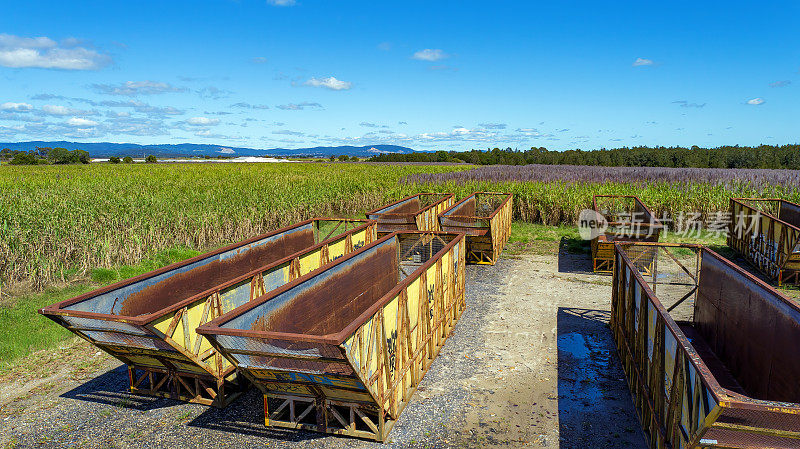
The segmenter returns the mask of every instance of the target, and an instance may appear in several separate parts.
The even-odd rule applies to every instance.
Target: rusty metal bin
[[[366,213],[366,218],[378,221],[378,236],[382,237],[392,232],[399,231],[440,231],[437,215],[453,205],[454,199],[453,194],[445,193],[421,193],[409,196]]]
[[[376,239],[376,222],[369,220],[334,219],[322,218],[306,221],[223,248],[41,309],[41,313],[128,365],[130,391],[222,407],[237,397],[245,386],[232,365],[217,353],[207,340],[195,332],[198,326],[323,265],[352,252]]]
[[[614,242],[619,241],[637,241],[658,242],[663,226],[644,203],[637,196],[623,195],[594,195],[593,200],[593,210],[605,218],[607,226],[606,230],[595,237],[591,240],[591,252],[594,272],[612,274],[615,258]],[[640,264],[642,269],[647,269],[647,264]]]
[[[800,448],[800,307],[787,297],[709,249],[696,245],[645,243],[616,243],[616,262],[613,275],[611,328],[636,408],[650,448]],[[657,270],[648,275],[640,271],[636,260],[642,254],[652,254],[654,249],[658,255]]]
[[[464,296],[464,234],[417,232],[393,233],[329,265],[322,270],[302,277],[198,328],[198,332],[210,339],[213,345],[264,393],[265,425],[352,436],[383,441],[396,421],[454,327],[465,307]]]
[[[800,205],[781,199],[749,198],[730,198],[730,220],[727,242],[729,246],[740,254],[758,269],[772,280],[777,280],[779,286],[786,282],[800,285]]]
[[[513,195],[508,193],[476,192],[449,208],[439,215],[439,222],[442,230],[448,232],[461,232],[466,234],[467,247],[466,258],[468,263],[486,264],[495,265],[505,245],[509,239],[512,221]]]

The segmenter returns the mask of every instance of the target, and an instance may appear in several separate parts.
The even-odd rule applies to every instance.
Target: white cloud
[[[41,108],[43,112],[49,115],[59,116],[74,115],[79,112],[64,106],[54,105],[46,105]]]
[[[26,103],[19,103],[7,102],[0,105],[0,110],[7,111],[23,112],[27,112],[33,110],[33,105]]]
[[[677,104],[685,108],[701,108],[705,107],[706,103],[698,104],[700,103],[691,103],[686,100],[677,100],[672,102],[673,104]]]
[[[480,123],[478,126],[488,129],[506,129],[507,125],[504,123]]]
[[[116,134],[124,134],[140,136],[156,136],[169,135],[169,134],[162,119],[157,119],[133,117],[116,117],[106,121],[104,128],[110,131],[111,129]]]
[[[40,123],[45,121],[42,117],[25,113],[21,113],[13,111],[6,111],[0,110],[0,120],[10,121],[14,121],[32,123]]]
[[[153,106],[139,101],[131,100],[125,101],[109,100],[105,100],[95,104],[95,105],[110,107],[128,107],[133,108],[136,112],[145,114],[149,116],[182,115],[184,111],[175,108],[171,106],[163,106],[165,107]]]
[[[98,104],[94,101],[89,99],[84,98],[70,97],[59,95],[47,93],[42,93],[34,95],[30,98],[34,100],[61,100],[73,102],[78,102],[88,104],[95,106]]]
[[[187,124],[195,126],[207,126],[216,125],[221,121],[215,118],[201,117],[192,117],[187,120]]]
[[[128,81],[124,83],[116,84],[93,84],[92,87],[101,94],[127,96],[148,95],[161,94],[175,92],[185,92],[187,88],[177,87],[167,83],[146,80],[144,81]]]
[[[654,65],[654,61],[650,59],[641,58],[637,58],[633,63],[632,65],[633,67],[644,66],[650,66]]]
[[[349,90],[352,86],[353,83],[339,80],[334,77],[330,77],[326,78],[312,78],[304,84],[315,87],[321,87],[326,88],[332,90]]]
[[[261,110],[269,109],[269,105],[259,104],[252,104],[244,102],[241,102],[233,104],[229,107],[233,108],[252,109],[263,109]]]
[[[275,106],[279,109],[284,110],[303,110],[306,108],[322,108],[321,104],[314,102],[302,102],[297,104],[292,103],[281,105]]]
[[[305,135],[305,133],[297,131],[285,130],[276,130],[271,132],[273,133],[271,134],[280,135],[287,135],[296,136],[300,137]]]
[[[259,64],[263,64],[267,62],[267,58],[265,57],[253,57],[252,60],[253,63]]]
[[[499,135],[497,132],[480,129],[469,129],[462,127],[458,127],[449,132],[440,132],[422,133],[414,138],[421,141],[496,141]]]
[[[770,83],[769,82],[769,87],[775,88],[784,87],[785,87],[791,84],[791,80],[780,80],[782,81],[778,81]]]
[[[267,4],[274,6],[293,6],[296,4],[296,0],[267,0]]]
[[[0,65],[13,68],[36,68],[74,70],[96,70],[108,65],[111,61],[110,56],[100,53],[93,49],[79,46],[79,41],[75,39],[67,39],[59,43],[47,37],[26,38],[7,34],[0,34]]]
[[[98,122],[91,120],[75,117],[71,117],[67,122],[68,125],[75,127],[93,127],[99,124]]]
[[[195,136],[200,137],[212,139],[231,140],[242,140],[242,136],[235,136],[225,135],[214,133],[206,129],[202,129],[194,133]],[[223,151],[218,151],[221,153],[226,153]]]
[[[747,101],[746,103],[749,105],[760,105],[766,102],[765,101],[763,98],[757,97],[759,98],[754,98]]]
[[[221,89],[214,86],[209,86],[202,89],[195,91],[199,96],[204,99],[211,99],[216,100],[230,97],[233,93],[232,91],[225,89]]]
[[[445,54],[441,49],[424,49],[414,53],[412,57],[413,59],[427,61],[435,61],[443,59],[448,57],[449,55]]]

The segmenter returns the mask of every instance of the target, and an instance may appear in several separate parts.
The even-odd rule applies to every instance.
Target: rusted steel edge
[[[707,382],[707,386],[714,396],[717,403],[731,399],[727,392],[717,381],[691,344],[688,339],[679,328],[677,324],[652,290],[639,271],[633,264],[630,259],[624,251],[620,251],[618,247],[631,242],[623,242],[621,243],[615,243],[615,249],[621,256],[626,265],[641,286],[646,296],[653,304],[657,312],[662,315],[666,327],[686,352],[688,359],[702,376],[703,380]],[[705,248],[699,245],[693,245],[693,247],[698,247],[701,251]],[[660,245],[657,243],[652,243],[648,246],[655,246]]]
[[[313,218],[215,250],[211,252],[202,254],[190,259],[172,264],[157,270],[134,277],[40,309],[39,313],[45,315],[56,315],[77,317],[119,322],[143,326],[166,313],[170,313],[202,298],[210,295],[219,290],[247,279],[268,268],[273,267],[294,259],[300,254],[314,251],[339,238],[342,234],[359,232],[377,224],[376,220],[364,219],[334,218]],[[153,277],[195,262],[251,243],[272,236],[306,225],[316,221],[364,222],[364,224],[331,237],[315,245],[253,270],[236,278],[226,282],[167,307],[146,315],[134,316],[115,315],[93,312],[67,310],[62,308],[148,278]]]
[[[478,192],[475,192],[445,210],[439,214],[438,218],[468,218],[480,220],[490,220],[496,216],[499,212],[513,196],[513,193],[497,192],[491,192],[482,191]],[[490,216],[471,216],[449,215],[447,213],[478,194],[505,195],[506,199],[496,208]],[[456,225],[448,227],[457,227]]]
[[[370,215],[375,215],[382,216],[386,215],[397,216],[416,216],[427,211],[428,210],[435,207],[444,202],[454,197],[454,194],[448,193],[425,192],[420,194],[411,195],[367,212],[365,213],[368,219]],[[446,195],[443,199],[425,207],[414,213],[405,213],[377,212],[398,204],[404,201],[419,197],[425,195]]]
[[[796,226],[778,218],[769,213],[748,205],[742,201],[774,201],[785,202],[793,205],[800,208],[800,204],[797,204],[786,200],[775,198],[746,198],[740,197],[738,198],[730,198],[730,201],[737,203],[743,207],[753,210],[764,216],[765,216],[779,222],[784,225],[799,232],[800,232],[800,227]]]
[[[641,284],[645,293],[652,301],[657,311],[663,316],[665,325],[685,350],[689,360],[701,374],[702,380],[706,382],[706,386],[712,393],[718,404],[724,403],[734,408],[753,409],[764,406],[784,409],[800,414],[800,404],[794,403],[762,400],[739,394],[726,389],[721,386],[705,364],[687,338],[679,328],[674,320],[647,283],[640,272],[633,267],[630,259],[624,251],[619,251],[618,246],[629,246],[634,245],[681,247],[697,248],[702,252],[706,252],[725,265],[776,295],[789,306],[800,312],[800,306],[765,282],[754,276],[707,247],[697,244],[688,244],[645,242],[615,242],[615,247],[634,276]]]
[[[255,338],[269,338],[339,345],[359,326],[414,281],[426,270],[457,244],[465,239],[465,234],[458,232],[426,231],[396,231],[363,247],[359,250],[346,255],[327,265],[325,269],[328,270],[401,234],[418,234],[455,235],[456,237],[427,261],[411,273],[391,290],[374,303],[364,312],[343,329],[337,333],[322,335],[256,331],[252,330],[222,328],[220,325],[266,302],[317,275],[316,271],[300,277],[213,320],[197,328],[197,333],[205,336],[222,335]]]
[[[599,214],[597,206],[597,198],[631,198],[640,204],[645,211],[649,214],[651,219],[653,220],[652,224],[639,224],[648,227],[658,227],[662,229],[664,228],[663,224],[655,216],[650,209],[638,196],[632,195],[593,195],[592,204],[593,210]],[[623,222],[609,222],[608,225],[611,226],[615,225],[628,224]]]

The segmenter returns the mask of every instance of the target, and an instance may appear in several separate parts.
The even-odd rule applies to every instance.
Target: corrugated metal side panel
[[[430,364],[451,333],[464,308],[462,282],[465,262],[463,240],[459,240],[457,244],[441,255],[435,263],[411,279],[406,278],[407,286],[368,319],[343,342],[342,346],[356,373],[379,404],[391,417],[396,418],[429,368]]]

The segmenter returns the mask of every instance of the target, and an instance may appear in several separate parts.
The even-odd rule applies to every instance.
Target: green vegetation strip
[[[154,257],[132,266],[123,266],[112,269],[106,268],[91,270],[91,278],[79,283],[62,288],[51,287],[43,292],[5,299],[0,305],[0,372],[12,366],[15,360],[38,350],[50,348],[75,335],[37,313],[38,309],[54,303],[74,297],[110,283],[140,275],[173,263],[196,256],[200,252],[185,248],[160,251]]]
[[[178,246],[208,249],[235,242],[316,216],[338,216],[359,213],[416,191],[416,186],[401,185],[398,180],[412,173],[439,173],[462,169],[455,167],[309,163],[227,164],[141,164],[127,165],[99,164],[64,166],[0,166],[0,281],[6,285],[21,282],[29,283],[33,289],[42,289],[74,273],[84,273],[91,268],[135,264],[159,251]]]

